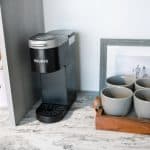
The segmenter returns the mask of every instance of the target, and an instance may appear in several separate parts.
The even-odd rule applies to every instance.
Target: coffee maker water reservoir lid
[[[48,33],[40,33],[36,35],[31,37],[29,41],[29,48],[36,49],[49,49],[61,46],[63,44],[66,42],[67,42],[68,38],[64,36],[61,36]]]

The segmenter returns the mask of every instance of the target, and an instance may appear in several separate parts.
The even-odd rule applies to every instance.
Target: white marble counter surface
[[[88,95],[84,95],[80,94],[77,99],[76,103],[72,107],[70,111],[64,119],[60,122],[52,124],[45,124],[41,123],[35,119],[35,108],[30,112],[26,116],[22,121],[20,125],[14,128],[8,128],[4,123],[0,122],[0,150],[130,150],[150,150],[150,136],[146,135],[131,134],[115,132],[105,131],[96,131],[94,121],[95,112],[93,110],[91,106],[93,97]],[[2,114],[2,111],[0,111],[0,114]]]

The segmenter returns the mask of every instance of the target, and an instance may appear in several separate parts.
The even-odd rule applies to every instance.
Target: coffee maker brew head
[[[45,73],[49,73],[58,71],[60,68],[59,48],[62,45],[68,40],[66,36],[61,36],[55,35],[48,33],[40,33],[30,38],[29,43],[29,45],[31,56],[32,71],[34,72]]]

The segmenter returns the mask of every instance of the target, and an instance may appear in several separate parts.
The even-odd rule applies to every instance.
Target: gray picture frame
[[[100,39],[100,71],[99,86],[99,94],[100,96],[101,91],[105,86],[106,77],[107,69],[107,47],[110,46],[135,46],[150,47],[150,39],[111,39],[104,38]]]

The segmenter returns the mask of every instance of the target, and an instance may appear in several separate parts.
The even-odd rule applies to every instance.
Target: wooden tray
[[[150,134],[150,120],[148,119],[141,119],[137,118],[134,112],[131,112],[128,116],[124,117],[119,117],[107,115],[105,115],[101,104],[101,100],[100,97],[96,97],[96,99],[94,101],[94,108],[96,111],[96,116],[95,121],[96,129],[99,130],[107,130],[116,131],[132,133],[145,134]]]

